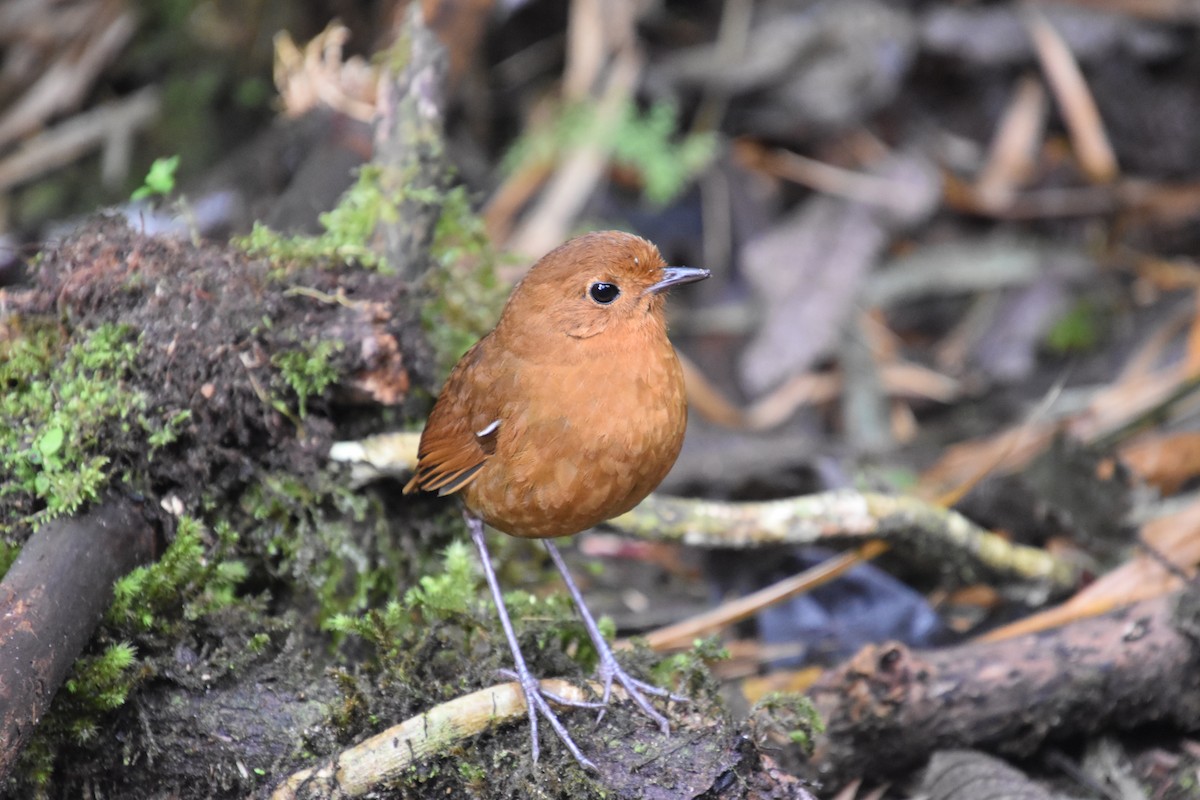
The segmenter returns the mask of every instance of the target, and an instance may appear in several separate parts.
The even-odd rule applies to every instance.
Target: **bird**
[[[630,510],[656,488],[676,461],[686,431],[687,407],[682,367],[668,337],[664,306],[667,289],[708,278],[708,269],[667,265],[655,244],[622,231],[598,231],[572,238],[538,260],[511,292],[494,329],[469,349],[450,372],[421,435],[414,475],[402,490],[407,494],[420,490],[461,497],[466,520],[516,666],[505,674],[519,682],[527,702],[534,764],[539,758],[538,718],[545,718],[570,753],[584,767],[596,770],[547,703],[600,709],[602,717],[614,682],[667,734],[670,721],[647,700],[646,694],[677,701],[687,699],[632,677],[618,664],[552,539],[578,533]],[[600,702],[570,701],[544,693],[527,665],[514,632],[486,544],[483,523],[512,536],[542,540],[565,583],[599,656],[597,678],[604,688]]]

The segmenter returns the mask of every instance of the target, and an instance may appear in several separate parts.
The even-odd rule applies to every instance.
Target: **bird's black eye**
[[[612,303],[620,294],[620,288],[615,284],[603,282],[596,282],[591,285],[589,289],[589,296],[596,302],[602,305],[607,305]]]

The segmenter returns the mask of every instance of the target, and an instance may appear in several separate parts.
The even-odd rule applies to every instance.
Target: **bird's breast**
[[[541,538],[573,534],[629,510],[659,484],[676,460],[686,427],[686,400],[681,368],[674,350],[664,335],[621,347],[582,345],[570,358],[546,364],[526,361],[515,365],[511,393],[501,403],[500,422],[495,451],[476,480],[465,489],[466,505],[496,528],[516,536]]]

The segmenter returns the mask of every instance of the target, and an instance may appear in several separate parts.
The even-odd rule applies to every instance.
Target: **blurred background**
[[[1170,492],[1188,485],[1192,449],[1180,448],[1195,413],[1174,394],[1192,378],[1200,200],[1200,10],[1172,0],[1079,0],[1059,3],[730,0],[703,2],[651,0],[423,0],[420,9],[446,49],[446,150],[501,259],[499,298],[532,260],[574,233],[606,226],[634,230],[657,243],[670,263],[705,266],[715,277],[672,300],[674,338],[689,360],[692,419],[685,452],[664,490],[716,498],[767,499],[835,488],[900,489],[934,499],[951,494],[978,522],[1038,545],[1071,537],[1112,538],[1136,500],[1120,469],[1098,483],[1095,463],[1123,442],[1124,465],[1155,463]],[[0,283],[17,280],[38,242],[59,238],[87,211],[116,203],[144,230],[217,238],[246,233],[255,219],[287,232],[312,232],[371,155],[377,73],[371,58],[394,43],[408,9],[405,2],[167,2],[7,0],[0,13]],[[185,198],[184,214],[127,202],[157,158],[178,157],[174,194]],[[795,569],[800,562],[727,561],[707,591],[717,598]],[[1129,441],[1130,425],[1171,399],[1156,439]],[[614,600],[637,629],[657,622]],[[941,626],[925,619],[914,628],[932,634]]]
[[[731,500],[766,500],[834,489],[901,491],[962,510],[978,524],[1102,574],[1121,562],[1150,519],[1167,555],[1189,568],[1200,554],[1196,385],[1200,382],[1200,6],[1186,0],[1078,0],[1057,3],[954,0],[422,0],[424,18],[446,48],[445,149],[498,254],[501,295],[533,260],[574,233],[614,226],[656,241],[670,263],[707,267],[713,278],[672,298],[672,335],[688,361],[692,415],[684,454],[663,491]],[[312,232],[371,156],[377,80],[374,56],[394,44],[409,6],[406,2],[7,0],[0,7],[0,285],[21,279],[30,255],[98,206],[118,205],[142,229],[217,239],[247,233],[256,219],[283,231]],[[909,556],[854,570],[847,580],[760,613],[728,637],[735,658],[719,667],[729,679],[759,678],[783,666],[832,662],[885,637],[929,646],[981,631],[1018,614],[1003,586],[942,587],[939,570]],[[593,577],[589,592],[624,632],[645,631],[821,562],[825,551],[786,549],[771,556],[622,543],[599,535],[582,540],[581,549],[623,566]],[[175,195],[186,199],[182,214],[128,201],[157,158],[179,156]],[[1179,578],[1166,569],[1136,582],[1166,590]]]

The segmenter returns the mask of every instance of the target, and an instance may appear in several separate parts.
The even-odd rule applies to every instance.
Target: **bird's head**
[[[643,330],[649,325],[665,331],[663,309],[666,290],[672,286],[702,280],[710,275],[705,269],[667,266],[656,247],[640,237],[619,231],[604,231],[586,234],[568,241],[546,255],[535,264],[512,294],[502,316],[502,324],[536,325],[549,332],[580,339],[587,339],[607,332]]]

